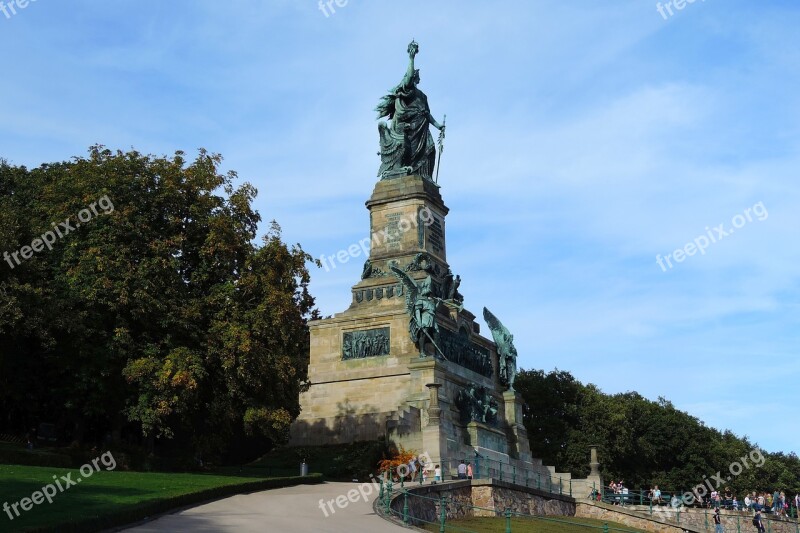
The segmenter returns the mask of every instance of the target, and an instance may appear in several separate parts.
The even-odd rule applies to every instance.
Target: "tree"
[[[220,174],[221,156],[201,150],[193,161],[187,161],[181,151],[170,157],[153,157],[133,151],[125,153],[94,146],[86,157],[29,170],[0,163],[0,246],[15,251],[67,220],[75,227],[21,265],[0,269],[0,367],[6,387],[0,393],[0,405],[10,414],[4,424],[19,429],[44,420],[56,422],[70,439],[99,442],[109,434],[172,440],[187,453],[225,453],[237,438],[257,438],[266,444],[284,440],[289,423],[299,414],[298,393],[306,371],[308,352],[307,320],[314,311],[306,265],[312,259],[298,244],[290,248],[281,241],[280,227],[274,223],[260,245],[254,244],[260,216],[250,205],[258,192],[247,182],[235,188],[236,173]]]
[[[624,480],[628,487],[647,489],[656,484],[669,491],[688,491],[712,479],[716,474],[725,481],[720,490],[727,486],[742,499],[745,491],[773,491],[777,487],[792,494],[800,492],[800,463],[796,455],[763,452],[745,437],[741,438],[728,431],[722,432],[706,426],[698,419],[678,410],[667,400],[650,401],[635,392],[607,395],[593,385],[584,385],[567,372],[556,370],[549,373],[536,370],[522,370],[514,384],[525,400],[524,422],[530,438],[533,455],[579,477],[589,475],[588,450],[590,445],[599,445],[598,455],[604,480]]]

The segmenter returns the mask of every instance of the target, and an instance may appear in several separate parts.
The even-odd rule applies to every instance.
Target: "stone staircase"
[[[561,479],[563,483],[568,484],[572,477],[572,473],[563,473],[557,472],[555,467],[547,465],[546,467],[554,481]],[[537,460],[540,462],[541,464],[541,460]]]
[[[405,404],[398,407],[397,411],[393,411],[386,417],[386,434],[389,440],[402,445],[409,450],[421,450],[422,446],[421,432],[422,412],[419,408]],[[534,479],[537,473],[541,476],[542,487],[546,486],[558,493],[559,482],[563,494],[569,494],[572,477],[571,473],[558,472],[554,466],[544,465],[540,458],[531,458],[529,463],[532,467],[529,471],[530,480]],[[508,455],[481,447],[473,448],[482,456],[496,462],[507,463]],[[547,485],[545,480],[549,477],[550,481]]]
[[[406,405],[400,407],[397,411],[393,411],[387,418],[386,423],[386,431],[388,439],[402,445],[407,449],[417,449],[421,447],[421,409],[411,406]]]

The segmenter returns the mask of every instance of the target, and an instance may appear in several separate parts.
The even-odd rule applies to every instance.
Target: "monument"
[[[494,341],[482,336],[474,314],[465,308],[460,276],[454,275],[447,260],[446,217],[448,213],[438,182],[437,149],[429,126],[439,129],[439,155],[446,126],[433,118],[426,95],[418,88],[420,77],[414,61],[420,47],[413,41],[408,47],[409,65],[400,83],[379,101],[378,115],[388,120],[379,123],[380,163],[377,182],[366,205],[370,218],[371,248],[360,279],[352,288],[352,303],[346,311],[310,323],[310,359],[307,390],[301,394],[301,414],[292,427],[290,445],[304,446],[372,440],[383,437],[418,453],[426,452],[434,461],[454,469],[457,460],[484,457],[518,469],[550,476],[556,472],[531,456],[527,433],[522,422],[522,399],[514,389],[517,354],[510,331],[486,308],[482,310]],[[567,481],[570,474],[557,474]]]

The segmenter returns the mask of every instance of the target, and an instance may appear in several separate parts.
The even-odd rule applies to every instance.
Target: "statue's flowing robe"
[[[390,126],[383,123],[379,124],[382,162],[379,172],[379,177],[386,171],[398,170],[404,167],[410,167],[413,172],[431,180],[435,163],[436,151],[433,137],[430,132],[430,111],[426,95],[415,87],[413,83],[397,87],[387,98],[393,101],[393,112]]]

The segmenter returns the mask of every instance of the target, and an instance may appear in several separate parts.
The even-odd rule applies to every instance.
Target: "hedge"
[[[23,448],[17,449],[0,447],[0,464],[49,467],[64,468],[72,468],[74,462],[72,458],[68,455],[37,451],[29,451]]]

